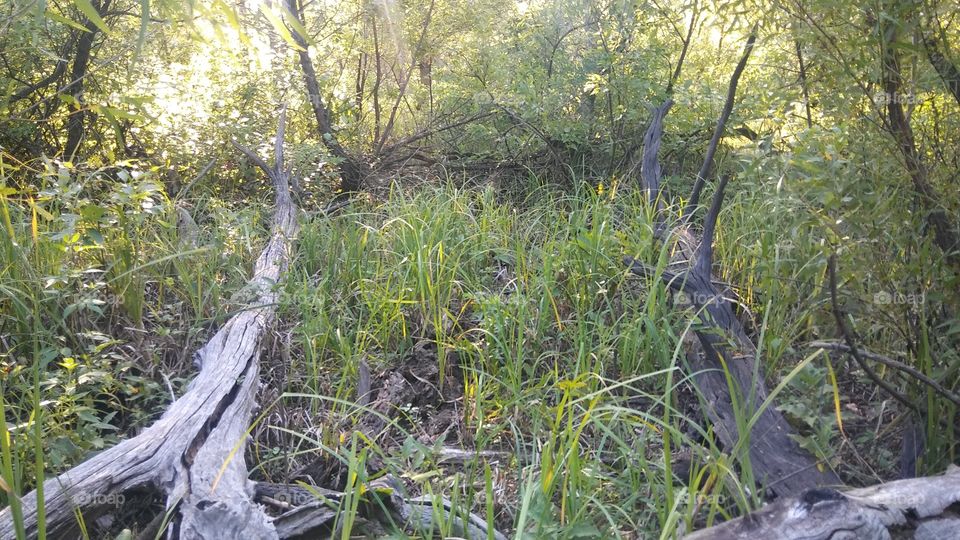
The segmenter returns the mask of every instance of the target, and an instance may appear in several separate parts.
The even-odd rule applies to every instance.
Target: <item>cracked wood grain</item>
[[[162,417],[136,437],[124,441],[44,483],[47,534],[54,538],[75,536],[78,510],[88,520],[100,510],[94,502],[106,500],[108,495],[146,487],[166,493],[168,511],[174,510],[172,522],[166,533],[168,538],[278,538],[271,520],[253,500],[253,484],[248,480],[244,452],[249,424],[256,402],[262,339],[274,320],[278,293],[273,289],[285,272],[298,229],[297,212],[289,193],[290,171],[284,169],[282,151],[285,110],[280,115],[274,167],[270,167],[261,159],[254,160],[274,183],[276,202],[270,240],[256,261],[250,283],[257,292],[253,306],[231,318],[196,354],[199,372],[183,396],[172,403]],[[22,497],[24,527],[29,538],[38,535],[36,491]],[[15,525],[9,508],[0,513],[0,538],[15,537]],[[246,156],[255,156],[250,150],[237,146]]]

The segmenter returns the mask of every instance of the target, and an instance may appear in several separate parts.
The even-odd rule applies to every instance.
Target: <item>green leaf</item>
[[[105,244],[105,239],[99,231],[95,230],[90,230],[92,231],[88,231],[87,236],[91,242],[92,242],[96,245],[100,246]]]
[[[62,94],[58,93],[56,97],[61,101],[69,105],[74,105],[79,106],[79,102],[73,95],[67,94]]]
[[[235,10],[230,6],[221,0],[216,0],[213,5],[213,10],[218,11],[225,17],[230,26],[238,35],[242,44],[249,47],[251,43],[246,33],[243,29],[239,18]]]
[[[308,33],[305,27],[296,16],[287,9],[286,6],[281,6],[283,19],[289,26],[301,39],[303,43],[309,43]]]
[[[137,44],[135,51],[133,63],[136,63],[136,59],[140,56],[146,39],[148,26],[150,17],[150,4],[149,0],[141,0],[141,20]]]
[[[80,214],[83,220],[89,223],[98,223],[103,216],[107,214],[107,209],[101,206],[94,204],[88,204],[80,207]]]
[[[261,4],[261,11],[274,28],[289,45],[298,51],[304,51],[305,49],[299,45],[282,20],[265,4]]]
[[[94,7],[89,0],[73,0],[74,5],[87,17],[87,19],[95,25],[106,34],[112,34],[109,28],[103,20],[98,12]]]
[[[603,536],[603,532],[592,524],[587,522],[580,522],[568,527],[564,531],[564,537],[573,539],[574,538],[598,538]]]
[[[44,14],[48,19],[61,23],[84,32],[91,32],[87,28],[73,20],[51,11],[47,10]]]
[[[924,48],[921,46],[913,43],[901,41],[897,41],[890,44],[893,48],[910,52],[920,53],[924,52]]]
[[[105,115],[112,119],[119,119],[138,120],[141,118],[138,114],[129,112],[121,109],[104,105],[96,107],[100,113]]]

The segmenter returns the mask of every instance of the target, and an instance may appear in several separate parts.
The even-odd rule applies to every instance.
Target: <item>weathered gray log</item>
[[[87,522],[104,508],[104,502],[123,500],[115,496],[129,490],[147,487],[166,493],[169,522],[167,538],[210,538],[279,539],[313,535],[334,523],[343,493],[323,489],[250,482],[244,456],[248,428],[256,402],[262,337],[274,320],[278,294],[276,286],[289,263],[293,240],[298,231],[297,211],[289,192],[290,169],[284,169],[283,148],[285,114],[281,112],[272,167],[247,148],[234,145],[269,176],[274,186],[277,198],[271,237],[255,264],[254,273],[249,285],[253,298],[251,305],[230,319],[195,355],[199,373],[181,398],[172,403],[162,418],[139,435],[101,453],[44,484],[47,535],[55,538],[76,537],[76,513],[81,510]],[[506,538],[474,514],[463,520],[459,511],[446,503],[437,509],[431,501],[403,499],[399,483],[389,477],[368,485],[367,493],[382,491],[388,515],[371,510],[368,523],[374,531],[395,523],[415,534],[432,534],[440,522],[449,524],[457,536],[479,539]],[[21,498],[26,536],[38,536],[37,500],[35,491]],[[17,530],[9,507],[0,514],[0,539],[14,538]],[[278,517],[269,517],[260,504],[269,504],[285,511]],[[160,519],[146,528],[158,529]],[[327,214],[343,204],[328,208]]]
[[[732,310],[729,300],[729,291],[720,291],[709,275],[706,279],[691,271],[682,273],[665,273],[661,275],[664,282],[676,291],[683,292],[690,306],[698,315],[701,324],[695,329],[697,343],[687,356],[694,385],[702,397],[702,404],[717,436],[728,452],[742,443],[741,438],[746,437],[750,466],[757,482],[773,495],[780,496],[793,495],[807,489],[824,486],[838,486],[843,484],[831,469],[822,466],[790,436],[796,432],[772,403],[760,412],[760,406],[768,397],[763,368],[756,364],[763,361]],[[627,257],[626,262],[634,274],[650,276],[653,271],[639,262]],[[759,411],[759,416],[747,434],[740,434],[738,424],[738,415],[748,420]],[[696,242],[691,232],[685,229],[672,231],[685,237],[684,242]],[[733,385],[728,384],[726,373],[730,375]]]
[[[796,497],[782,499],[744,516],[685,536],[687,540],[821,540],[913,538],[919,540],[960,540],[960,519],[949,512],[948,507],[960,503],[960,468],[951,465],[944,475],[895,481],[870,487],[841,492],[830,489],[817,489],[809,490]]]
[[[249,150],[238,147],[263,169],[273,182],[277,197],[270,240],[255,263],[251,284],[257,292],[255,304],[231,318],[195,355],[200,371],[183,396],[171,404],[161,419],[133,438],[124,441],[43,484],[46,530],[51,537],[75,537],[77,512],[83,512],[86,521],[127,490],[149,487],[166,493],[168,510],[173,516],[166,536],[173,538],[278,538],[270,519],[252,499],[253,492],[243,456],[259,378],[259,361],[262,338],[274,319],[278,292],[274,289],[290,259],[292,241],[298,230],[296,210],[289,193],[289,171],[283,168],[283,135],[285,114],[281,112],[277,137],[275,167],[271,167]],[[28,538],[38,535],[36,491],[22,497],[23,524]],[[14,538],[16,529],[9,507],[0,514],[0,539]]]

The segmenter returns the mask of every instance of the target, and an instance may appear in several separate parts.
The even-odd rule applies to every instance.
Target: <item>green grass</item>
[[[396,187],[382,205],[354,207],[353,212],[304,225],[298,255],[286,288],[284,317],[297,323],[293,331],[305,365],[286,389],[298,393],[286,406],[308,408],[315,414],[323,402],[303,399],[299,392],[315,392],[348,399],[354,395],[356,367],[362,359],[378,370],[400,369],[417,342],[435,345],[442,374],[456,357],[462,400],[458,436],[477,450],[505,450],[515,457],[495,470],[514,491],[487,484],[489,464],[482,461],[457,469],[426,460],[414,466],[401,459],[388,461],[383,470],[417,480],[418,491],[455,497],[481,516],[495,499],[499,524],[540,536],[615,535],[628,530],[669,531],[680,522],[692,523],[696,509],[722,510],[742,498],[734,467],[708,441],[700,451],[712,488],[687,490],[670,472],[670,453],[692,444],[677,402],[685,378],[679,370],[680,337],[690,324],[666,304],[662,288],[627,275],[620,261],[624,253],[649,261],[665,260],[654,247],[648,213],[638,194],[596,193],[586,188],[572,196],[544,188],[517,200],[501,200],[495,189],[468,190],[440,186],[409,195]],[[353,447],[343,447],[348,462],[357,456]],[[348,416],[350,406],[340,406],[339,415]]]
[[[481,516],[522,537],[669,537],[752,509],[761,503],[743,448],[720,450],[698,415],[682,357],[694,320],[671,305],[663,287],[628,274],[620,261],[626,254],[663,268],[669,254],[653,240],[651,210],[634,190],[580,185],[571,193],[533,180],[534,189],[507,194],[493,187],[471,188],[426,184],[411,192],[396,185],[382,201],[356,203],[332,218],[317,217],[303,224],[295,259],[282,286],[280,338],[266,349],[264,376],[278,402],[255,426],[250,465],[256,477],[279,479],[294,466],[324,455],[341,474],[322,487],[345,489],[393,473],[412,492]],[[147,174],[111,190],[94,171],[66,170],[50,164],[46,175],[66,197],[30,200],[8,192],[2,199],[4,264],[0,270],[0,320],[7,335],[0,407],[0,472],[7,487],[0,501],[18,511],[17,495],[155,418],[170,399],[166,379],[177,394],[192,374],[188,355],[243,302],[237,297],[264,236],[267,204],[231,208],[210,197],[194,201],[191,210],[202,226],[196,247],[181,244],[175,228],[176,210]],[[716,257],[757,326],[758,349],[772,394],[796,418],[806,446],[824,458],[837,459],[840,436],[835,420],[834,400],[847,400],[823,358],[796,347],[833,327],[823,296],[824,244],[811,234],[817,219],[801,194],[783,194],[760,188],[735,190],[721,218]],[[415,372],[426,362],[435,364],[429,403],[388,408],[387,433],[361,433],[365,411],[354,404],[361,362],[376,375]],[[442,446],[501,452],[499,459],[476,458],[455,466],[439,460]],[[336,535],[347,538],[356,524],[363,500],[343,497]],[[446,408],[450,429],[428,430],[420,407]],[[680,450],[695,455],[688,477],[677,478],[671,467]],[[952,453],[955,435],[947,432],[931,441],[938,452]],[[924,347],[926,372],[937,370],[930,354],[943,346],[935,337]],[[866,252],[852,249],[841,255],[855,262]],[[940,405],[937,396],[922,394],[932,408]],[[756,420],[744,412],[738,419],[744,427]],[[452,522],[437,524],[449,534]]]

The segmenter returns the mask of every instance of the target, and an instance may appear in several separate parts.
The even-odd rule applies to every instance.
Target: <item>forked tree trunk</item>
[[[740,465],[750,467],[757,482],[768,491],[780,497],[792,495],[814,487],[841,484],[839,478],[828,468],[822,466],[793,439],[794,431],[774,405],[764,403],[768,397],[762,360],[733,311],[728,298],[729,291],[717,289],[712,273],[712,244],[727,178],[723,177],[705,219],[702,237],[697,237],[688,226],[686,220],[663,215],[663,209],[658,206],[656,230],[661,240],[676,244],[674,264],[680,271],[662,273],[659,277],[672,289],[683,292],[700,320],[696,333],[699,342],[688,355],[689,366],[704,409],[726,451],[749,460]],[[642,184],[653,204],[659,204],[660,168],[657,158],[664,118],[672,102],[668,100],[655,110],[644,140]],[[696,210],[699,196],[726,122],[732,109],[738,80],[745,67],[756,37],[756,26],[747,41],[743,54],[732,77],[725,105],[694,188],[694,194],[687,208],[691,212]],[[655,276],[654,270],[628,257],[625,261],[634,273],[645,276]],[[667,230],[665,223],[680,222],[676,229]]]
[[[295,41],[300,48],[297,52],[309,101],[316,120],[321,140],[331,154],[339,160],[338,166],[341,177],[341,190],[346,193],[359,191],[362,185],[363,177],[363,171],[360,163],[342,146],[333,130],[328,109],[323,101],[317,74],[309,54],[306,37],[301,35],[296,29],[290,29]],[[301,24],[305,26],[301,8],[296,0],[285,0],[287,9]]]

